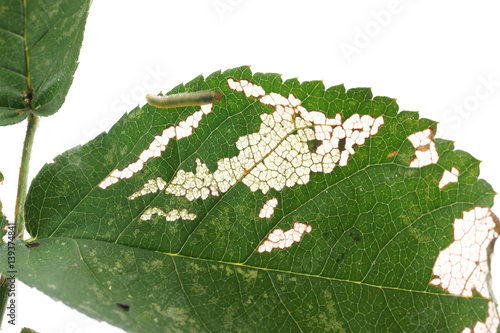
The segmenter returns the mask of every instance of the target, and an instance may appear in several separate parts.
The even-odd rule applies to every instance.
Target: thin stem
[[[14,232],[14,236],[9,242],[9,246],[14,239],[22,238],[25,227],[25,220],[24,216],[25,204],[28,186],[29,165],[35,133],[39,123],[39,117],[35,115],[31,112],[31,96],[28,100],[28,110],[29,110],[27,131],[24,144],[18,183],[18,189],[15,209]],[[24,41],[26,61],[27,85],[27,92],[33,93],[30,74],[30,56],[27,38],[28,23],[27,14],[27,0],[23,0],[24,14]],[[5,315],[6,306],[9,299],[10,285],[7,281],[5,274],[0,274],[0,330],[1,328],[3,319]]]
[[[28,116],[28,125],[24,145],[19,176],[17,197],[15,211],[14,238],[11,240],[14,240],[22,237],[25,228],[24,207],[27,193],[28,183],[29,164],[31,156],[32,149],[35,133],[39,123],[39,117],[31,113]],[[10,288],[5,275],[1,274],[0,277],[0,328],[2,323],[7,303],[9,299],[9,290]]]
[[[35,134],[39,121],[39,117],[30,112],[28,119],[28,125],[24,144],[19,177],[17,197],[15,212],[15,239],[21,238],[25,228],[24,209],[28,186],[29,163],[30,161],[32,148]]]
[[[1,295],[0,304],[0,315],[1,313],[0,320],[0,327],[2,326],[2,322],[5,315],[5,312],[6,308],[9,298],[9,284],[4,274],[0,274],[0,297]]]

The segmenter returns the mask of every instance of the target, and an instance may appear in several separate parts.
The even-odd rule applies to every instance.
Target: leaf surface
[[[17,0],[4,0],[0,6],[0,79],[0,125],[10,125],[21,121],[27,117],[29,108],[36,115],[47,116],[57,112],[63,103],[73,79],[73,75],[77,67],[77,60],[83,38],[83,33],[90,1],[86,0],[69,1],[65,0],[46,1],[36,0],[21,1]]]
[[[346,91],[342,85],[325,89],[321,82],[282,81],[278,74],[252,74],[247,66],[198,78],[169,92],[212,90],[222,93],[222,99],[210,105],[160,109],[146,105],[123,116],[108,132],[55,158],[55,163],[45,166],[32,183],[27,200],[26,217],[28,232],[41,243],[36,249],[20,245],[16,251],[20,280],[91,316],[133,332],[170,330],[175,331],[291,331],[443,331],[456,332],[485,321],[491,304],[485,276],[474,278],[480,284],[452,293],[446,284],[446,264],[435,265],[441,252],[454,242],[454,232],[462,220],[479,226],[483,221],[488,234],[480,248],[472,247],[479,254],[498,236],[498,222],[489,210],[493,202],[494,191],[484,180],[478,180],[479,162],[464,151],[455,151],[451,142],[433,138],[437,124],[412,112],[399,112],[394,98],[373,97],[369,89],[359,88]],[[443,174],[454,167],[460,172],[457,181]]]

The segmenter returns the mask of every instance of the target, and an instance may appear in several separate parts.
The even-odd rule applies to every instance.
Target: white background
[[[342,83],[349,87],[372,87],[373,94],[397,98],[401,110],[419,111],[421,116],[440,121],[437,136],[455,141],[457,149],[463,149],[482,161],[480,177],[486,179],[496,190],[500,189],[499,162],[500,91],[499,4],[495,1],[309,1],[245,1],[241,0],[177,1],[109,1],[94,1],[89,15],[75,79],[62,109],[53,116],[42,119],[36,135],[31,164],[30,178],[34,177],[40,168],[55,156],[78,144],[87,142],[97,134],[110,128],[123,114],[138,104],[144,104],[146,92],[168,91],[181,82],[187,82],[198,75],[245,65],[252,65],[252,72],[275,72],[283,74],[283,79],[297,77],[302,81],[322,79],[326,87]],[[99,323],[19,283],[18,314],[19,324],[43,332],[123,332],[104,323]],[[8,219],[13,218],[19,164],[26,126],[24,122],[13,126],[0,128],[0,169],[5,177],[0,194]],[[493,263],[493,275],[500,279],[500,260],[497,256]],[[20,326],[14,329],[4,321],[5,332],[19,332]],[[500,295],[499,282],[495,294]]]

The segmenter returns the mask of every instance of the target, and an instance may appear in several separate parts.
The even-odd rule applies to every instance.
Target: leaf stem
[[[25,228],[24,208],[27,193],[28,183],[29,165],[35,133],[39,123],[39,117],[30,112],[28,119],[28,125],[24,145],[19,176],[17,197],[15,211],[15,239],[21,238]]]
[[[39,123],[39,117],[35,115],[31,112],[31,97],[28,100],[28,108],[29,110],[27,131],[24,143],[18,182],[18,187],[15,210],[14,231],[14,236],[12,241],[22,237],[25,227],[24,209],[28,186],[29,162],[30,162],[35,133]],[[9,300],[10,286],[5,275],[0,273],[0,330],[1,328],[3,319],[5,315],[6,306]],[[27,83],[28,91],[32,92],[30,76],[30,59],[28,50],[27,33],[27,1],[23,0],[24,14],[24,38],[27,72]]]
[[[5,312],[6,308],[9,298],[9,284],[6,279],[6,275],[2,274],[0,274],[0,328],[1,328],[3,320],[5,316]]]
[[[25,228],[24,207],[27,193],[28,183],[29,165],[35,133],[39,123],[39,117],[30,112],[28,116],[28,125],[24,144],[20,170],[19,174],[18,189],[15,209],[14,240],[22,237]],[[1,273],[0,278],[0,328],[2,323],[7,303],[9,299],[9,294],[10,288],[5,275]]]

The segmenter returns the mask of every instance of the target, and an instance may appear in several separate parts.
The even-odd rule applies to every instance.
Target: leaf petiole
[[[29,165],[35,133],[39,123],[39,117],[30,112],[28,119],[28,125],[24,145],[19,175],[18,188],[15,210],[15,239],[21,238],[25,228],[24,207],[27,193],[28,183]]]

